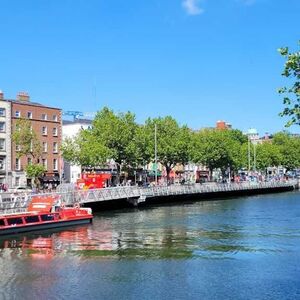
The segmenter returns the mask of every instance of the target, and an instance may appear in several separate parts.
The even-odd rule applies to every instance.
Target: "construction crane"
[[[84,113],[80,111],[63,111],[63,113],[62,114],[67,116],[71,116],[73,117],[73,121],[79,120],[81,118],[85,117],[90,118],[94,118],[96,114],[95,112],[88,112]]]

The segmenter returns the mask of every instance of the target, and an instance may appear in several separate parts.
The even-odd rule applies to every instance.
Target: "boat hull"
[[[91,223],[92,221],[92,217],[88,218],[81,219],[65,220],[61,220],[53,222],[48,222],[29,225],[11,227],[9,228],[4,228],[0,230],[0,236],[5,235],[15,234],[19,233],[35,231],[49,229],[65,227],[78,225]]]

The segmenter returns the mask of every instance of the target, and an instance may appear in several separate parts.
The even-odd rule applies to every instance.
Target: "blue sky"
[[[1,39],[0,62],[0,88],[7,98],[14,98],[18,91],[28,91],[32,100],[69,110],[88,112],[97,111],[105,105],[117,111],[133,111],[141,123],[148,117],[171,115],[182,124],[186,124],[193,128],[212,126],[221,119],[232,123],[233,127],[245,130],[250,127],[256,127],[260,133],[278,131],[283,128],[284,119],[277,117],[284,105],[275,90],[286,82],[280,76],[284,61],[277,52],[277,48],[287,45],[295,49],[300,38],[300,0],[127,0],[0,0],[0,35]],[[295,126],[291,131],[300,132]]]

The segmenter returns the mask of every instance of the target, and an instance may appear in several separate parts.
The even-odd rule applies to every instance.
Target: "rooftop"
[[[1,101],[5,101],[18,104],[31,106],[35,106],[48,108],[53,109],[61,110],[61,108],[58,108],[49,106],[36,102],[27,101],[11,99],[4,99]]]

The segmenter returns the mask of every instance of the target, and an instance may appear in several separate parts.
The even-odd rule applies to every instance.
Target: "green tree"
[[[192,152],[193,162],[200,163],[208,167],[211,175],[214,169],[220,168],[224,176],[226,170],[230,167],[230,170],[236,170],[242,166],[241,154],[241,148],[242,144],[245,140],[241,132],[237,131],[226,130],[210,129],[205,129],[195,133],[194,137],[193,148]]]
[[[145,142],[147,147],[145,151],[146,155],[150,160],[154,161],[155,155],[155,123],[157,127],[157,157],[159,162],[165,167],[167,175],[167,179],[169,183],[171,169],[172,170],[176,164],[185,164],[189,161],[190,157],[189,148],[190,147],[191,135],[190,129],[186,126],[180,126],[175,119],[169,116],[164,117],[154,118],[153,119],[149,118],[146,120],[144,128],[144,134]]]
[[[12,140],[15,148],[18,144],[19,149],[16,154],[18,158],[22,157],[23,156],[31,156],[33,160],[33,163],[37,163],[37,162],[41,155],[42,151],[41,144],[37,137],[36,133],[35,132],[32,128],[31,123],[29,120],[25,119],[18,119],[16,123],[16,129],[13,133],[12,136]]]
[[[89,166],[93,167],[102,165],[104,163],[110,158],[111,152],[108,148],[103,145],[92,133],[91,129],[85,129],[87,130],[82,130],[73,138],[68,138],[64,139],[61,147],[62,155],[66,161],[74,164],[78,164],[84,166]]]
[[[135,115],[130,112],[117,114],[106,107],[98,112],[92,124],[92,128],[80,131],[78,135],[72,139],[65,139],[61,148],[63,156],[67,161],[85,166],[100,166],[109,159],[113,159],[116,163],[119,175],[121,170],[135,168],[144,161],[148,160],[145,150],[145,136],[143,126],[139,126],[135,121]]]
[[[283,166],[289,170],[295,169],[296,168],[300,166],[300,138],[298,137],[293,137],[289,134],[286,132],[281,132],[275,134],[272,141],[275,146],[277,146],[282,156],[282,160],[281,162],[282,166]]]
[[[33,180],[34,185],[38,187],[39,188],[40,183],[38,178],[43,175],[46,171],[45,167],[39,164],[28,164],[25,169],[27,177],[30,178],[34,179]]]
[[[266,142],[261,144],[256,145],[256,166],[258,170],[264,170],[268,167],[278,166],[282,164],[282,155],[278,146],[271,143]]]
[[[284,109],[280,114],[281,116],[285,116],[289,117],[289,121],[286,124],[287,127],[293,124],[300,125],[300,51],[290,52],[288,47],[284,47],[279,49],[280,54],[286,59],[285,65],[283,70],[282,75],[287,78],[292,82],[290,86],[283,87],[278,90],[279,94],[283,95],[283,102],[286,107]]]
[[[32,163],[27,165],[25,169],[27,177],[33,179],[33,184],[39,187],[39,182],[38,178],[46,171],[44,167],[39,164],[39,160],[41,156],[42,150],[40,141],[38,139],[36,134],[32,128],[30,120],[25,119],[18,119],[16,123],[16,129],[12,135],[12,139],[14,147],[18,146],[18,150],[15,155],[19,158],[24,156],[32,158]]]
[[[97,113],[97,114],[93,122],[91,132],[92,136],[110,151],[110,158],[116,162],[119,174],[121,169],[134,167],[141,162],[144,155],[144,143],[142,143],[143,138],[143,134],[141,129],[135,121],[135,115],[130,112],[117,114],[108,108],[106,107]]]

